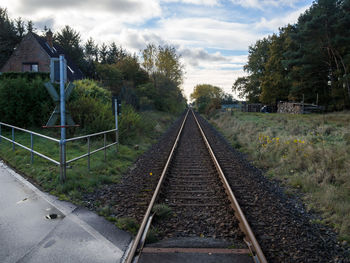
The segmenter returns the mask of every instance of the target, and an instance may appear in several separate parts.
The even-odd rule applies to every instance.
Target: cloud
[[[162,2],[168,3],[173,2],[189,4],[202,5],[210,6],[214,6],[219,5],[220,0],[162,0]]]
[[[116,14],[136,14],[136,13],[151,9],[158,15],[160,8],[158,1],[154,0],[143,1],[131,0],[98,0],[100,1],[92,0],[39,0],[18,0],[20,7],[21,11],[33,11],[37,12],[43,9],[48,10],[55,10],[62,9],[66,10],[71,9],[78,8],[82,10],[104,11],[112,12]]]
[[[239,5],[246,8],[252,8],[263,9],[263,8],[268,6],[271,7],[281,7],[283,6],[294,7],[296,3],[300,2],[300,0],[231,0],[231,2],[237,5]]]
[[[227,62],[230,60],[218,52],[217,52],[213,54],[209,54],[207,51],[202,48],[194,48],[192,49],[188,48],[184,48],[178,51],[187,63],[193,66],[198,66],[200,62]]]
[[[288,24],[295,24],[297,21],[301,13],[305,12],[309,7],[310,6],[305,6],[293,12],[283,16],[281,16],[268,20],[266,18],[262,17],[260,21],[255,25],[256,30],[262,30],[260,29],[275,31],[279,28]]]
[[[247,47],[253,43],[259,38],[265,36],[257,32],[251,30],[252,26],[248,24],[228,22],[210,18],[186,18],[182,19],[178,18],[166,18],[168,19],[163,19],[158,22],[158,27],[153,29],[153,31],[174,43],[194,47],[200,47],[235,50],[247,50]]]
[[[42,17],[44,18],[40,18],[33,21],[34,25],[35,28],[42,29],[46,26],[48,28],[53,28],[55,23],[55,19],[51,17]]]

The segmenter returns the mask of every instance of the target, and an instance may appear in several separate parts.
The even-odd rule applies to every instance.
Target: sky
[[[6,7],[11,18],[21,17],[26,20],[32,20],[39,33],[46,26],[54,31],[62,29],[66,24],[80,32],[83,42],[92,37],[98,44],[115,42],[131,52],[139,54],[150,42],[159,45],[169,44],[175,46],[185,67],[185,76],[183,85],[184,93],[188,99],[196,84],[211,84],[222,88],[225,92],[233,94],[237,98],[236,94],[232,93],[232,85],[237,78],[246,74],[243,70],[243,65],[247,62],[249,46],[254,44],[257,40],[277,32],[279,28],[291,23],[296,23],[299,15],[311,6],[313,0],[143,0],[0,0],[0,7]]]

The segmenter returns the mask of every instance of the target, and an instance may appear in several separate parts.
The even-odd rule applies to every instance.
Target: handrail
[[[38,133],[28,130],[21,128],[11,125],[1,122],[0,121],[0,125],[2,125],[12,128],[25,132],[38,136],[43,138],[57,142],[60,142],[60,140],[55,138],[50,137],[42,134]]]
[[[113,132],[119,130],[117,129],[111,129],[113,130],[109,130],[96,133],[82,136],[72,138],[68,139],[66,139],[66,142],[75,141],[73,140],[78,140],[90,137],[92,137],[108,133]]]
[[[0,135],[0,137],[23,148],[43,158],[56,164],[57,165],[58,165],[60,164],[61,163],[45,155],[31,149],[17,142],[13,141],[13,140],[6,137],[2,135]]]
[[[69,164],[70,163],[78,160],[93,154],[105,149],[106,149],[112,146],[117,144],[117,142],[113,142],[115,143],[112,143],[108,145],[104,146],[100,148],[90,152],[74,158],[70,160],[66,161],[66,164]]]
[[[34,154],[39,156],[57,165],[64,166],[64,167],[68,164],[83,158],[86,157],[88,158],[88,170],[90,170],[90,156],[100,151],[104,150],[104,158],[106,161],[106,149],[114,145],[118,145],[118,141],[113,142],[107,145],[106,142],[106,137],[107,133],[118,132],[118,129],[113,129],[96,133],[86,135],[72,138],[65,140],[61,140],[54,138],[35,132],[8,124],[0,122],[0,143],[2,138],[9,142],[13,144],[13,151],[16,145],[20,147],[31,152],[31,163],[33,163],[33,158]],[[34,150],[33,139],[34,135],[39,137],[53,141],[59,143],[60,153],[67,142],[74,141],[82,139],[88,139],[88,152],[80,156],[74,158],[68,161],[65,160],[65,153],[63,160],[61,155],[60,161],[57,161],[45,155]],[[18,130],[27,133],[31,135],[31,146],[30,148],[19,143],[15,141],[14,130]],[[104,142],[104,146],[92,151],[90,149],[91,145],[90,142],[90,138],[96,136],[100,135],[104,135],[103,142]],[[12,129],[12,139],[2,135],[2,126]]]

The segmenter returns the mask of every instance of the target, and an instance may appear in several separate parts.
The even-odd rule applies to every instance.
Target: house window
[[[22,72],[38,72],[39,70],[38,63],[23,63],[22,66]]]

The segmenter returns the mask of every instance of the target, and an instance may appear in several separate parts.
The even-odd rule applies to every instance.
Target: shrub
[[[54,104],[44,86],[44,80],[37,78],[30,81],[24,78],[7,78],[0,81],[0,111],[1,121],[7,123],[21,127],[39,127],[45,124],[54,108]]]
[[[142,128],[140,115],[136,112],[134,108],[130,105],[123,104],[122,107],[122,114],[120,115],[119,124],[119,133],[120,139],[122,143],[127,143],[130,139],[134,138],[137,134]]]
[[[111,97],[110,92],[101,87],[95,82],[91,80],[82,80],[74,82],[75,86],[72,92],[71,99],[68,106],[73,119],[81,128],[84,132],[91,133],[112,129],[114,128],[114,118],[112,110]]]
[[[13,79],[22,78],[31,81],[31,80],[40,79],[48,81],[50,78],[50,73],[38,72],[6,72],[1,74],[0,75],[0,80],[9,79]]]

